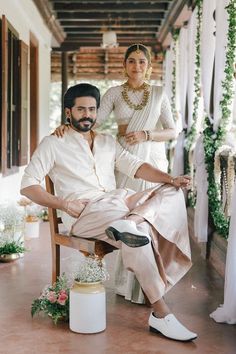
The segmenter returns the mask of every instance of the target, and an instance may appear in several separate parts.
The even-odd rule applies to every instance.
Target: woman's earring
[[[149,67],[146,72],[145,75],[145,79],[149,80],[151,76],[152,71],[152,67]]]
[[[123,70],[123,74],[125,78],[128,78],[128,75],[126,69],[124,68]]]

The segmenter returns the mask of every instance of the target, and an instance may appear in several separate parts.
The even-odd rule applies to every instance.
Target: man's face
[[[75,99],[75,103],[73,107],[71,109],[67,108],[66,109],[66,115],[68,119],[69,117],[71,125],[74,129],[80,132],[87,132],[91,130],[94,125],[96,121],[96,116],[97,112],[96,105],[96,99],[93,97],[80,97]]]

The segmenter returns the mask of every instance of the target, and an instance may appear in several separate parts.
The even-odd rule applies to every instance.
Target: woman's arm
[[[125,135],[126,142],[132,145],[143,142],[148,141],[164,142],[167,141],[172,140],[176,138],[176,132],[175,123],[172,115],[170,103],[166,94],[164,92],[161,97],[161,102],[160,115],[159,119],[163,128],[158,128],[153,130],[141,131],[131,132]]]

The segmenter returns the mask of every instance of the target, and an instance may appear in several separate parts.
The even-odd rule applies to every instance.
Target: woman
[[[161,87],[147,84],[145,81],[149,79],[151,72],[151,55],[147,47],[141,44],[133,44],[126,51],[123,64],[127,80],[124,84],[110,88],[103,96],[100,107],[98,111],[97,122],[100,124],[109,117],[113,110],[118,127],[118,141],[124,148],[156,167],[166,172],[168,166],[168,162],[165,151],[165,142],[175,138],[175,124],[172,117],[170,104],[168,99]],[[133,273],[125,270],[122,263],[121,254],[118,255],[116,269],[116,281],[117,293],[134,302],[143,303],[144,299],[142,291]],[[118,171],[116,175],[117,181],[117,187],[128,188],[138,191],[153,187],[153,183],[137,179],[131,179]],[[57,130],[57,135],[62,136],[63,130],[60,126]]]

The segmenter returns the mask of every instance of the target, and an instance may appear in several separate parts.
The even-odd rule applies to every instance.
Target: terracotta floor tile
[[[194,246],[193,255],[194,265],[189,273],[165,297],[166,301],[180,320],[199,335],[196,341],[189,343],[181,343],[169,340],[149,332],[147,322],[150,310],[147,306],[132,304],[113,292],[114,280],[114,275],[112,271],[112,266],[115,261],[115,253],[107,256],[107,263],[111,276],[110,280],[106,283],[107,295],[107,327],[105,331],[99,334],[87,335],[77,334],[70,331],[67,324],[63,323],[56,326],[47,318],[41,316],[31,319],[30,310],[32,300],[39,296],[40,292],[45,285],[50,283],[50,244],[48,223],[42,223],[40,238],[27,241],[27,246],[30,250],[24,257],[14,263],[0,264],[0,354],[51,354],[55,353],[76,354],[115,354],[122,353],[131,354],[135,353],[150,354],[236,354],[236,325],[218,324],[209,318],[209,314],[222,302],[223,290],[223,281],[220,277],[208,263],[200,258],[198,250]],[[63,249],[62,254],[62,269],[68,271],[76,256],[81,257],[75,250]]]

